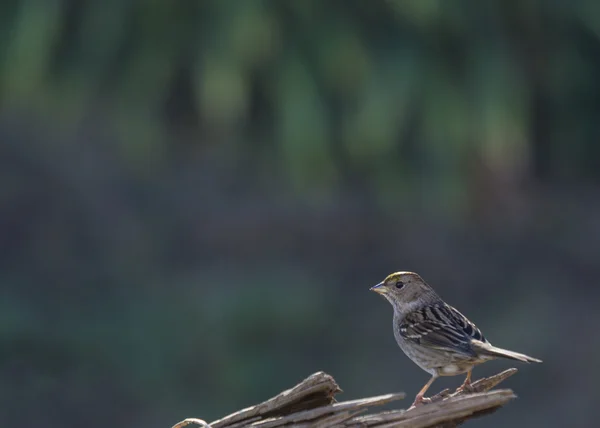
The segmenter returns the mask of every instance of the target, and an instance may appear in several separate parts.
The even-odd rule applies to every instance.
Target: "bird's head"
[[[374,291],[384,296],[392,305],[394,309],[403,313],[407,313],[433,301],[440,299],[433,290],[418,274],[411,272],[396,272],[389,275],[380,283],[370,288],[371,291]]]

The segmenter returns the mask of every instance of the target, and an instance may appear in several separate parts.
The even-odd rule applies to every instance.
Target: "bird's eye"
[[[401,289],[404,285],[405,284],[401,281],[397,281],[395,284],[396,288]]]

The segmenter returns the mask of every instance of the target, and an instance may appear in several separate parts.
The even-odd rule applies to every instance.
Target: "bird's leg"
[[[468,370],[466,378],[463,383],[459,388],[457,388],[456,392],[460,392],[464,391],[468,392],[471,388],[471,378],[472,368]]]
[[[411,407],[410,406],[411,409],[420,405],[425,404],[429,402],[429,399],[424,397],[424,395],[429,388],[438,376],[437,374],[434,374],[430,379],[419,392],[415,398],[415,399]]]

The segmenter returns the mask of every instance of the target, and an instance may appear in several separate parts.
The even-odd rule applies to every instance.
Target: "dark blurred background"
[[[476,322],[494,344],[544,359],[544,365],[517,365],[521,371],[503,385],[513,388],[521,398],[485,421],[486,426],[591,426],[600,378],[599,302],[600,204],[600,3],[594,0],[474,2],[460,1],[294,0],[242,1],[6,0],[0,6],[0,426],[87,427],[168,427],[188,416],[212,420],[275,395],[319,369],[331,373],[345,391],[340,400],[404,390],[411,398],[430,377],[402,355],[393,338],[391,305],[367,289],[395,270],[417,270],[444,298]],[[476,368],[475,379],[516,365],[498,360]],[[440,379],[430,391],[459,386],[463,377]]]

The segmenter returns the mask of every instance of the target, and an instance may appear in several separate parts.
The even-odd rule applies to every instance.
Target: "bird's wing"
[[[487,342],[480,330],[457,310],[447,304],[439,304],[424,307],[408,314],[403,320],[400,326],[400,333],[403,338],[423,346],[444,350],[448,350],[461,353],[469,357],[477,355],[471,345],[473,339],[483,342]]]

